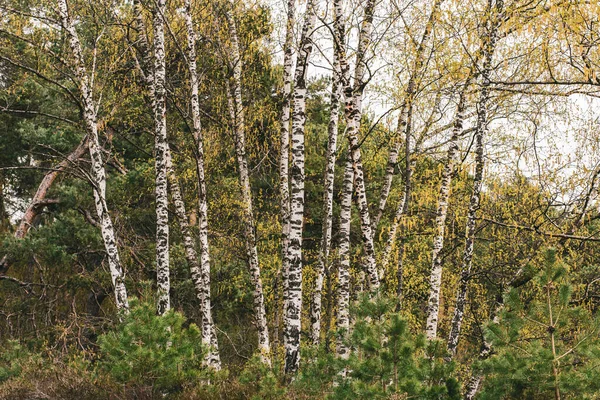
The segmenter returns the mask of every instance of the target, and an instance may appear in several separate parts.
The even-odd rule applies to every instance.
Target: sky
[[[600,99],[582,94],[574,94],[567,97],[558,97],[550,100],[547,96],[534,96],[533,105],[518,105],[518,111],[507,117],[494,119],[489,126],[490,133],[486,141],[486,174],[511,176],[517,171],[535,182],[545,181],[546,188],[560,194],[561,198],[570,197],[573,193],[586,190],[591,173],[600,166],[600,144],[598,140],[600,129]],[[391,130],[396,128],[397,111],[389,111],[398,106],[393,88],[406,83],[394,76],[395,54],[380,46],[377,56],[373,60],[376,73],[366,90],[364,104],[365,110],[376,119],[385,116],[382,120]],[[308,71],[309,79],[330,75],[332,52],[330,36],[321,22],[317,29],[317,48],[311,56],[311,64]],[[285,13],[287,0],[266,0],[262,3],[271,9],[275,26],[272,42],[275,62],[281,62],[283,38],[285,34]],[[385,22],[390,5],[389,1],[385,0],[377,5],[382,8],[376,11],[375,32],[388,28]],[[361,13],[356,3],[346,7],[346,14],[353,10],[353,22]],[[319,5],[322,19],[328,20],[332,19],[324,14],[325,2],[321,1]],[[356,30],[354,28],[348,42],[351,49],[356,41]],[[304,10],[304,3],[297,11],[297,19],[301,20]],[[446,140],[449,131],[444,136],[431,139],[431,143]],[[472,158],[466,157],[467,167],[473,168]],[[468,127],[474,125],[474,117],[464,125]],[[463,142],[463,151],[468,146],[470,137]],[[448,107],[450,118],[453,114],[453,107]],[[507,43],[508,51],[516,44]],[[296,33],[300,32],[299,21]]]

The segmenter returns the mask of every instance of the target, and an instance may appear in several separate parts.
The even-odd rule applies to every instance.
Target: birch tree
[[[328,132],[326,163],[324,174],[323,215],[322,235],[315,281],[311,313],[311,336],[314,344],[319,344],[321,332],[321,316],[324,275],[328,276],[332,230],[334,185],[335,169],[337,146],[338,128],[340,109],[341,85],[339,53],[339,48],[341,44],[338,40],[334,39],[334,59],[332,75],[332,83],[330,101],[330,114],[327,128]],[[343,15],[338,14],[342,8],[336,5],[341,0],[335,0],[333,10],[334,26],[339,26],[343,24]]]
[[[282,233],[281,244],[281,258],[282,262],[281,273],[283,284],[283,303],[287,305],[288,291],[288,278],[289,260],[287,256],[288,251],[290,224],[290,199],[289,174],[290,122],[290,113],[292,97],[292,76],[293,57],[295,10],[295,0],[288,0],[287,5],[287,11],[286,30],[284,48],[283,78],[284,82],[283,89],[283,103],[281,115],[281,122],[279,166],[279,176],[280,206]],[[279,329],[279,308],[277,308],[276,328]],[[276,334],[274,340],[279,340],[278,334]],[[276,294],[278,288],[274,288]]]
[[[79,37],[69,13],[68,5],[66,0],[57,0],[59,12],[63,28],[67,34],[69,46],[73,57],[73,63],[74,73],[79,85],[79,90],[84,109],[83,114],[84,123],[88,137],[88,146],[91,162],[91,169],[90,176],[92,181],[95,207],[100,223],[102,237],[106,252],[113,285],[117,309],[123,312],[128,312],[129,308],[123,270],[118,252],[116,236],[106,199],[106,174],[99,141],[97,121],[97,112],[99,104],[94,100],[92,82],[87,70]]]
[[[156,260],[158,293],[157,298],[157,311],[160,316],[168,311],[170,306],[169,247],[168,202],[167,171],[167,154],[168,150],[166,116],[166,91],[165,86],[166,72],[164,22],[165,6],[166,0],[157,0],[153,13],[153,25],[154,41],[153,45],[154,57],[154,105],[155,149],[155,167],[156,219],[157,223],[156,232]]]
[[[190,75],[190,87],[191,91],[190,102],[193,136],[196,146],[195,156],[198,181],[198,206],[200,253],[200,263],[191,230],[179,181],[173,165],[170,147],[167,141],[166,156],[167,178],[177,218],[182,236],[186,259],[189,266],[196,294],[201,306],[201,327],[203,344],[208,350],[206,357],[206,364],[216,370],[220,370],[221,366],[216,331],[212,316],[210,284],[210,254],[208,242],[208,228],[206,187],[204,173],[204,162],[203,139],[200,117],[200,107],[198,91],[198,84],[199,80],[196,63],[196,33],[194,29],[191,10],[191,1],[186,0],[182,11],[185,19],[187,38],[187,51],[184,56]],[[140,32],[138,42],[142,56],[142,61],[137,63],[140,73],[148,88],[153,109],[157,106],[156,99],[155,82],[151,56],[145,34],[145,26],[142,15],[142,7],[140,1],[134,1],[134,14],[136,26]]]
[[[407,211],[409,204],[412,171],[414,167],[414,160],[411,159],[410,154],[410,141],[406,140],[406,166],[404,172],[404,177],[403,190],[400,199],[388,237],[382,260],[382,267],[380,271],[380,277],[383,280],[389,268],[389,265],[392,252],[401,220]],[[399,287],[398,298],[400,298],[401,287],[401,279],[398,282]],[[401,271],[398,272],[401,277]],[[399,259],[399,264],[402,262]]]
[[[441,284],[442,264],[441,251],[443,248],[448,206],[452,179],[455,167],[456,158],[459,150],[458,145],[458,141],[463,129],[463,125],[466,109],[466,101],[467,91],[472,75],[465,82],[460,93],[457,107],[454,119],[454,124],[450,140],[448,144],[448,148],[441,179],[437,203],[435,226],[436,224],[436,233],[433,238],[432,261],[430,280],[430,285],[432,286]],[[437,299],[433,298],[439,310],[439,287],[437,290]]]
[[[490,0],[490,19],[488,23],[488,30],[483,55],[483,64],[481,72],[481,86],[477,110],[477,121],[474,135],[475,149],[475,174],[473,180],[473,186],[468,211],[466,228],[465,245],[459,285],[448,343],[448,349],[451,355],[456,352],[465,306],[468,283],[470,279],[475,237],[475,229],[477,213],[479,208],[483,178],[484,161],[484,141],[488,135],[488,112],[490,92],[490,75],[493,68],[492,64],[498,36],[498,31],[504,15],[504,5],[503,0],[496,0],[494,9]],[[436,324],[435,318],[430,313],[431,323],[431,329],[428,322],[428,336],[435,336]],[[439,290],[438,292],[438,304],[439,302]]]
[[[350,327],[349,305],[350,301],[350,237],[352,196],[354,180],[354,170],[352,160],[348,158],[344,171],[339,231],[340,237],[338,248],[339,261],[338,272],[337,309],[336,327],[339,333],[336,345],[336,353],[340,358],[347,359],[350,355],[345,339],[349,331]]]
[[[210,252],[208,238],[208,206],[205,177],[203,136],[200,117],[200,107],[198,83],[199,79],[197,70],[196,41],[196,34],[193,23],[191,5],[191,0],[185,0],[184,7],[184,14],[187,31],[187,60],[190,77],[191,95],[190,100],[193,131],[193,137],[196,143],[196,170],[198,182],[198,216],[200,251],[200,263],[192,261],[192,276],[201,305],[202,319],[202,335],[204,344],[210,347],[207,357],[207,364],[217,370],[221,368],[216,331],[212,316],[210,277],[211,266],[210,261]],[[187,216],[181,196],[177,194],[179,187],[178,183],[174,182],[173,196],[176,204],[179,196],[180,211],[179,215],[180,224],[186,246],[186,252],[190,254],[192,260],[196,260],[195,251],[191,237],[187,223]]]
[[[264,301],[264,297],[256,241],[255,225],[247,157],[246,152],[246,129],[244,119],[244,109],[242,101],[242,89],[241,84],[242,62],[236,23],[232,9],[228,9],[225,13],[229,29],[230,39],[230,62],[232,70],[232,76],[227,85],[228,107],[231,118],[234,124],[235,143],[237,163],[242,196],[244,232],[246,243],[246,253],[251,277],[254,287],[253,297],[255,316],[258,333],[258,348],[261,359],[264,363],[270,365],[270,356],[271,350]]]
[[[206,361],[207,365],[216,370],[221,368],[216,331],[212,317],[210,290],[210,273],[207,274],[201,264],[205,261],[210,269],[210,257],[208,251],[208,247],[201,249],[200,264],[198,261],[198,256],[189,226],[185,205],[177,177],[172,162],[170,150],[167,153],[167,166],[169,183],[175,211],[183,238],[186,259],[189,265],[192,278],[197,297],[201,304],[201,328],[203,345],[207,348]],[[200,229],[202,229],[202,218],[200,215],[199,220]],[[206,222],[204,221],[205,230],[206,228]]]
[[[343,89],[345,105],[346,132],[349,144],[349,150],[350,158],[353,162],[356,197],[358,205],[361,224],[361,230],[365,255],[365,267],[367,271],[371,290],[376,292],[380,285],[376,263],[372,229],[368,207],[360,147],[358,137],[362,114],[362,98],[365,86],[366,58],[371,42],[371,35],[373,27],[373,16],[375,5],[375,1],[370,0],[365,3],[364,14],[360,29],[357,48],[353,83],[349,79],[349,67],[344,46],[340,47],[340,62],[343,80]]]
[[[432,263],[431,275],[439,277],[441,283],[442,265],[442,261],[441,252],[443,248],[449,199],[452,180],[452,176],[454,173],[456,158],[459,150],[458,145],[458,139],[462,131],[466,108],[466,103],[467,91],[473,76],[473,71],[464,83],[459,96],[457,107],[454,119],[454,125],[448,146],[446,158],[442,174],[438,197],[435,223],[436,225],[436,233],[433,238]],[[448,348],[453,353],[455,349]],[[431,282],[437,283],[437,280],[432,280]]]
[[[288,258],[287,289],[288,294],[286,298],[284,328],[285,364],[285,373],[296,373],[299,367],[302,299],[302,240],[304,216],[305,152],[306,94],[307,90],[306,79],[309,59],[313,46],[312,37],[316,16],[316,1],[310,0],[307,3],[305,18],[303,25],[294,77],[292,124],[291,148],[290,199],[290,215],[288,252],[286,256]]]
[[[405,137],[408,141],[411,128],[409,124],[412,119],[413,105],[419,89],[422,79],[424,66],[426,59],[426,52],[429,40],[443,0],[435,0],[416,51],[415,58],[407,85],[397,125],[397,137],[390,150],[376,215],[373,221],[373,231],[375,232],[385,209],[391,188],[395,169],[397,164],[400,151],[400,144],[399,137]],[[404,200],[408,201],[409,197],[407,192],[407,195],[402,195]],[[404,144],[408,150],[410,146],[407,143]],[[401,215],[407,210],[403,207]],[[391,232],[388,237],[392,237]],[[396,229],[393,230],[395,235]],[[409,161],[407,165],[411,165]]]

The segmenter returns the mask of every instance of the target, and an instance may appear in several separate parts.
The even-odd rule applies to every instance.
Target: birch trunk
[[[403,292],[404,287],[403,284],[403,264],[405,252],[405,243],[403,239],[399,244],[398,251],[398,265],[396,269],[397,284],[396,291],[397,304],[396,307],[396,312],[400,312],[402,308]]]
[[[182,234],[186,259],[189,265],[192,278],[197,296],[201,305],[201,321],[202,343],[208,350],[206,357],[206,364],[213,369],[220,370],[221,367],[215,328],[212,319],[210,296],[210,276],[205,277],[201,268],[190,229],[186,210],[178,180],[173,167],[170,150],[167,153],[167,166],[169,183],[176,214]],[[202,253],[201,260],[209,257],[208,253]],[[202,230],[202,217],[200,217],[200,225]]]
[[[406,231],[406,227],[400,224],[403,217],[408,211],[410,203],[412,176],[416,162],[415,156],[411,158],[410,143],[412,122],[410,118],[407,124],[405,146],[405,180],[404,184],[401,208],[399,207],[394,221],[393,234],[389,236],[388,242],[386,248],[386,257],[388,265],[392,246],[395,239],[398,226],[404,231]],[[400,241],[398,248],[398,263],[396,269],[397,284],[396,293],[397,303],[396,312],[400,312],[402,307],[403,291],[403,264],[406,245],[405,238]],[[439,107],[441,96],[441,91],[439,91],[434,102],[433,110],[425,124],[425,129],[421,136],[415,139],[415,148],[413,153],[416,156],[419,152],[418,148],[433,122],[436,112]],[[409,115],[412,119],[412,110],[409,110]],[[384,266],[384,270],[389,269]]]
[[[409,201],[411,185],[411,176],[414,163],[407,154],[407,165],[405,169],[405,175],[402,195],[391,227],[388,236],[383,256],[382,262],[381,279],[383,280],[388,272],[390,259],[398,231],[401,221],[409,206]],[[399,265],[401,265],[401,261],[399,259]],[[408,141],[406,145],[410,145]]]
[[[408,116],[405,133],[405,157],[404,180],[403,191],[392,226],[390,230],[383,258],[383,274],[387,273],[392,250],[396,239],[398,229],[401,225],[402,219],[409,209],[412,184],[412,176],[416,162],[415,158],[411,156],[412,116],[412,102],[408,111]],[[398,264],[396,269],[397,283],[397,288],[396,293],[398,301],[397,307],[400,311],[403,292],[403,264],[405,248],[405,241],[403,240],[399,243],[398,254]],[[415,139],[415,147],[412,153],[416,156],[419,152],[418,147],[432,123],[441,98],[441,92],[439,92],[434,103],[433,110],[425,124],[425,129],[423,134],[417,139]],[[384,276],[382,274],[382,281]]]
[[[393,181],[400,151],[401,143],[397,137],[392,144],[389,154],[382,186],[378,206],[377,213],[373,221],[373,233],[375,234],[380,221],[383,216]],[[404,104],[403,104],[397,126],[396,135],[401,137],[403,129],[405,117]]]
[[[358,205],[361,224],[361,231],[365,254],[365,268],[368,274],[371,291],[376,292],[380,285],[376,264],[373,237],[365,186],[364,175],[358,137],[362,114],[362,97],[365,85],[364,76],[366,69],[366,52],[370,46],[375,2],[370,0],[365,4],[364,17],[361,26],[357,51],[353,86],[347,78],[348,66],[344,49],[340,61],[344,83],[346,130],[349,143],[349,155],[353,165],[356,190],[356,200]]]
[[[336,344],[336,353],[340,358],[349,358],[349,350],[346,345],[344,336],[348,334],[350,326],[349,304],[351,296],[350,273],[350,236],[352,203],[354,199],[354,169],[349,147],[345,164],[342,191],[339,231],[340,238],[338,245],[338,279],[337,302],[336,329],[340,332]],[[352,89],[350,79],[350,68],[346,53],[346,38],[345,25],[343,21],[343,0],[333,0],[334,12],[334,29],[333,40],[339,63],[342,97],[341,101],[346,105],[346,88],[351,96]]]
[[[212,317],[210,287],[210,261],[208,245],[207,219],[206,214],[207,205],[204,177],[204,159],[202,143],[201,127],[199,115],[198,78],[196,70],[195,37],[191,17],[190,3],[186,0],[184,11],[185,20],[188,31],[188,68],[190,72],[191,99],[193,135],[198,145],[196,155],[198,177],[199,181],[198,198],[199,199],[201,256],[202,266],[199,262],[194,242],[189,226],[185,205],[178,180],[173,167],[171,153],[168,145],[166,154],[167,174],[175,209],[183,239],[186,257],[190,270],[196,293],[201,305],[201,327],[203,344],[209,349],[205,361],[208,366],[219,371],[221,367],[216,331]],[[141,32],[139,40],[141,51],[143,55],[143,65],[138,64],[139,70],[149,88],[153,111],[156,105],[154,74],[151,67],[152,61],[145,35]],[[139,1],[134,1],[135,20],[138,29],[144,30],[144,23],[142,17],[142,7]]]
[[[253,298],[255,311],[256,324],[258,332],[258,348],[261,359],[265,364],[270,365],[270,356],[271,352],[262,285],[256,240],[251,190],[245,144],[245,127],[241,88],[241,74],[242,62],[240,54],[236,23],[232,11],[226,11],[226,17],[228,22],[231,44],[231,62],[233,69],[233,75],[231,81],[232,88],[228,87],[227,93],[230,116],[234,122],[235,144],[243,206],[244,232],[246,243],[246,250],[250,273],[254,288]]]
[[[490,94],[490,75],[492,68],[492,63],[496,45],[499,27],[503,12],[503,0],[496,0],[494,20],[489,23],[489,32],[483,55],[484,59],[481,74],[482,81],[478,106],[475,136],[475,173],[467,218],[465,244],[460,280],[450,332],[447,345],[449,353],[453,356],[457,347],[463,318],[467,292],[471,271],[474,247],[476,218],[480,203],[484,164],[484,141],[488,133],[488,106]],[[438,288],[438,303],[439,301],[439,286]],[[431,334],[435,335],[435,330]]]
[[[464,120],[466,109],[466,97],[471,78],[470,76],[464,84],[459,97],[452,134],[448,146],[446,161],[442,173],[437,205],[436,216],[436,233],[433,239],[432,260],[432,264],[430,278],[430,286],[429,309],[428,321],[431,320],[432,328],[435,332],[428,333],[428,338],[434,338],[437,333],[437,316],[439,309],[439,288],[441,284],[442,268],[442,262],[441,253],[444,243],[445,228],[452,178],[454,171],[456,159],[458,152],[458,139],[462,133]]]
[[[332,80],[332,89],[330,100],[330,116],[328,124],[328,139],[326,159],[326,165],[324,175],[323,216],[322,237],[314,289],[311,316],[311,336],[314,344],[319,344],[321,332],[321,321],[322,293],[325,272],[329,270],[329,264],[332,229],[333,205],[334,184],[338,129],[341,90],[339,53],[337,39],[334,44],[334,62]],[[334,7],[334,14],[335,24],[341,24],[342,15],[337,15],[338,8]]]
[[[165,11],[165,0],[157,0],[154,11],[153,19],[154,41],[154,108],[155,140],[155,165],[156,221],[156,258],[157,280],[157,311],[160,316],[170,309],[169,250],[168,200],[167,173],[167,167],[166,163],[167,153],[166,96],[165,84],[166,74],[164,24],[163,16]]]
[[[285,361],[285,373],[296,373],[299,366],[300,354],[301,315],[302,299],[302,238],[304,213],[305,143],[306,101],[306,77],[309,58],[313,46],[312,35],[316,17],[316,4],[315,0],[308,0],[306,9],[294,78],[292,126],[291,151],[292,155],[290,179],[291,183],[290,206],[290,222],[288,251],[287,302],[285,308],[284,333]]]
[[[473,400],[478,392],[483,377],[480,372],[473,372],[464,388],[464,400]],[[490,342],[484,338],[483,341],[481,350],[478,356],[479,360],[483,361],[487,359],[492,353],[492,346]],[[498,303],[496,306],[496,312],[499,312],[503,305],[504,304]],[[493,318],[493,322],[497,323],[498,320],[497,315]],[[452,357],[454,354],[449,355]]]
[[[202,319],[202,336],[204,345],[210,348],[206,360],[208,366],[220,371],[221,366],[216,331],[212,316],[210,277],[210,253],[208,239],[208,206],[205,177],[203,139],[200,116],[200,110],[196,53],[196,33],[194,29],[191,10],[191,0],[185,0],[184,7],[184,13],[187,31],[187,49],[188,67],[190,74],[191,98],[190,97],[193,132],[193,136],[196,143],[196,164],[198,183],[198,217],[200,252],[200,265],[198,263],[189,229],[184,204],[179,193],[181,207],[179,211],[180,217],[180,224],[186,246],[186,252],[194,256],[195,263],[189,264],[193,267],[192,276],[201,305]],[[172,193],[179,192],[178,182],[174,179]],[[176,206],[178,202],[174,195]]]
[[[68,11],[68,6],[66,0],[58,0],[59,13],[63,27],[67,34],[70,48],[74,58],[74,72],[79,84],[79,88],[84,110],[83,115],[85,126],[88,136],[88,147],[90,155],[91,167],[90,177],[92,181],[95,207],[100,223],[102,237],[106,252],[114,290],[117,309],[125,313],[129,312],[129,307],[126,288],[124,282],[124,275],[118,251],[115,232],[109,212],[106,200],[106,173],[100,148],[97,126],[96,104],[93,98],[93,92],[87,72],[78,35]]]
[[[404,127],[405,143],[405,157],[404,180],[403,191],[401,201],[398,206],[388,237],[383,257],[382,276],[386,273],[388,266],[394,243],[396,239],[397,231],[401,221],[409,206],[412,174],[415,162],[411,157],[411,133],[413,104],[411,99],[410,103],[403,104],[403,113],[407,116],[404,120],[398,122]],[[402,257],[399,258],[397,274],[399,286],[397,292],[399,298],[401,291]],[[413,87],[414,83],[409,83],[409,88]],[[384,211],[381,207],[379,211]]]
[[[376,216],[373,220],[373,231],[375,232],[385,209],[391,188],[395,169],[400,149],[399,137],[406,136],[405,132],[410,130],[409,123],[411,119],[414,100],[419,89],[425,60],[425,50],[433,29],[441,4],[443,0],[435,0],[429,18],[427,22],[416,53],[412,72],[408,82],[397,126],[397,139],[390,150]]]
[[[347,347],[345,339],[349,331],[350,325],[349,311],[350,295],[350,238],[351,216],[353,186],[354,176],[353,162],[348,158],[344,172],[341,206],[339,231],[340,237],[338,254],[339,253],[338,279],[337,310],[336,327],[339,333],[336,345],[336,353],[340,358],[347,359],[349,356],[349,348]]]
[[[288,264],[289,260],[287,256],[289,240],[290,220],[289,166],[290,128],[290,116],[292,85],[293,46],[294,38],[293,32],[295,17],[295,0],[288,0],[287,7],[287,15],[286,32],[284,48],[284,70],[283,77],[284,81],[283,92],[283,102],[281,121],[280,156],[279,163],[280,185],[280,205],[282,232],[281,251],[282,266],[281,271],[283,285],[283,300],[284,306],[287,302],[288,294]],[[279,308],[277,308],[276,328],[279,329]],[[279,340],[279,336],[277,332],[274,340]]]

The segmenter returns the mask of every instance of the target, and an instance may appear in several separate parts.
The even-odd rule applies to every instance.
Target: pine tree
[[[487,336],[494,353],[489,359],[481,362],[480,366],[484,374],[481,399],[515,398],[526,399],[559,399],[564,398],[593,399],[600,393],[600,373],[592,362],[600,356],[600,321],[587,309],[579,305],[573,294],[574,288],[570,281],[568,267],[558,259],[554,248],[546,252],[544,264],[530,285],[512,290],[507,295],[504,308],[498,321],[487,326]]]
[[[125,315],[121,324],[115,330],[99,336],[99,368],[115,378],[117,382],[136,385],[151,386],[154,393],[163,395],[167,393],[180,390],[183,386],[194,386],[201,377],[207,376],[207,372],[202,366],[206,349],[202,344],[200,329],[194,324],[186,326],[186,317],[170,309],[161,316],[156,315],[153,303],[140,301],[134,298],[131,302],[131,313]]]
[[[458,382],[453,376],[454,364],[443,361],[446,351],[441,341],[427,342],[424,335],[414,336],[410,332],[408,323],[399,314],[394,312],[395,301],[383,296],[378,296],[372,299],[365,293],[352,310],[356,320],[350,335],[343,331],[338,332],[339,340],[343,341],[346,348],[354,350],[349,354],[335,357],[328,353],[316,354],[306,358],[312,360],[303,369],[298,385],[309,392],[323,391],[331,391],[333,399],[411,398],[426,399],[460,399],[460,392]]]

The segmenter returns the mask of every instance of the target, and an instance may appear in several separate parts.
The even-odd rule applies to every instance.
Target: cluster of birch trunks
[[[307,0],[302,14],[298,13],[299,1],[287,0],[285,7],[285,31],[283,47],[283,103],[280,111],[279,186],[281,264],[278,279],[283,289],[283,331],[286,373],[293,374],[299,370],[301,339],[317,345],[323,336],[323,295],[333,263],[337,272],[335,293],[336,329],[340,332],[351,331],[350,302],[350,232],[353,209],[358,210],[362,249],[360,267],[365,277],[365,290],[376,297],[392,270],[397,274],[397,297],[402,298],[402,257],[397,265],[390,266],[397,236],[410,206],[414,160],[421,144],[414,140],[413,113],[417,96],[421,90],[431,51],[431,40],[445,0],[431,0],[421,33],[417,38],[406,85],[399,96],[396,133],[389,144],[389,154],[377,204],[368,204],[365,174],[361,152],[361,126],[365,91],[371,81],[375,17],[380,1],[370,0],[354,3],[360,7],[356,37],[349,38],[346,0],[319,1]],[[201,305],[201,328],[203,344],[209,349],[205,363],[216,370],[221,368],[217,335],[212,313],[210,284],[211,272],[207,193],[201,107],[196,47],[198,38],[193,19],[193,0],[185,0],[180,12],[184,19],[187,41],[181,50],[189,75],[189,113],[196,157],[198,233],[192,233],[179,181],[174,168],[167,133],[167,54],[165,42],[171,34],[166,11],[166,0],[156,0],[150,5],[133,0],[134,24],[139,32],[152,31],[151,37],[141,34],[137,37],[136,69],[149,94],[148,107],[154,118],[155,162],[157,312],[162,315],[170,309],[169,197],[173,204],[197,296]],[[480,31],[478,49],[466,63],[469,72],[456,83],[457,100],[449,126],[438,194],[430,261],[429,285],[425,329],[428,340],[440,339],[438,334],[443,268],[442,256],[451,186],[458,161],[460,139],[469,131],[473,134],[472,152],[475,166],[466,221],[460,278],[447,343],[449,357],[455,356],[459,342],[472,266],[477,220],[483,183],[485,142],[488,135],[491,75],[498,61],[495,57],[497,43],[510,37],[514,29],[503,0],[488,0]],[[330,32],[333,55],[327,134],[326,166],[323,172],[322,233],[311,301],[303,305],[303,230],[305,215],[305,142],[307,119],[307,78],[316,45],[315,31],[324,23]],[[228,117],[232,123],[243,210],[242,222],[247,265],[253,287],[253,311],[258,340],[257,349],[263,362],[270,365],[274,353],[268,327],[256,232],[256,224],[246,144],[243,67],[238,27],[241,4],[232,0],[224,5],[213,5],[215,14],[229,34],[229,42],[221,44],[227,56],[223,60],[231,72],[226,81]],[[93,68],[86,59],[67,0],[56,0],[62,29],[67,39],[82,110],[85,134],[80,144],[70,157],[74,160],[89,150],[90,172],[98,224],[107,256],[117,310],[127,313],[129,306],[115,230],[106,198],[106,171],[100,144],[98,111],[102,97],[94,93]],[[401,195],[381,254],[376,254],[376,238],[398,168],[402,170]],[[44,178],[15,235],[23,238],[56,175],[70,163],[66,160]],[[348,155],[344,166],[336,247],[332,243],[336,157],[342,149],[347,149]],[[482,378],[475,373],[466,385],[466,398],[473,398]],[[338,357],[348,357],[351,351],[341,335],[336,344]],[[472,109],[476,109],[474,127],[466,129],[463,125]],[[484,342],[481,358],[490,354],[490,345]],[[503,304],[499,303],[491,315],[497,315]],[[511,3],[512,10],[527,7]]]

